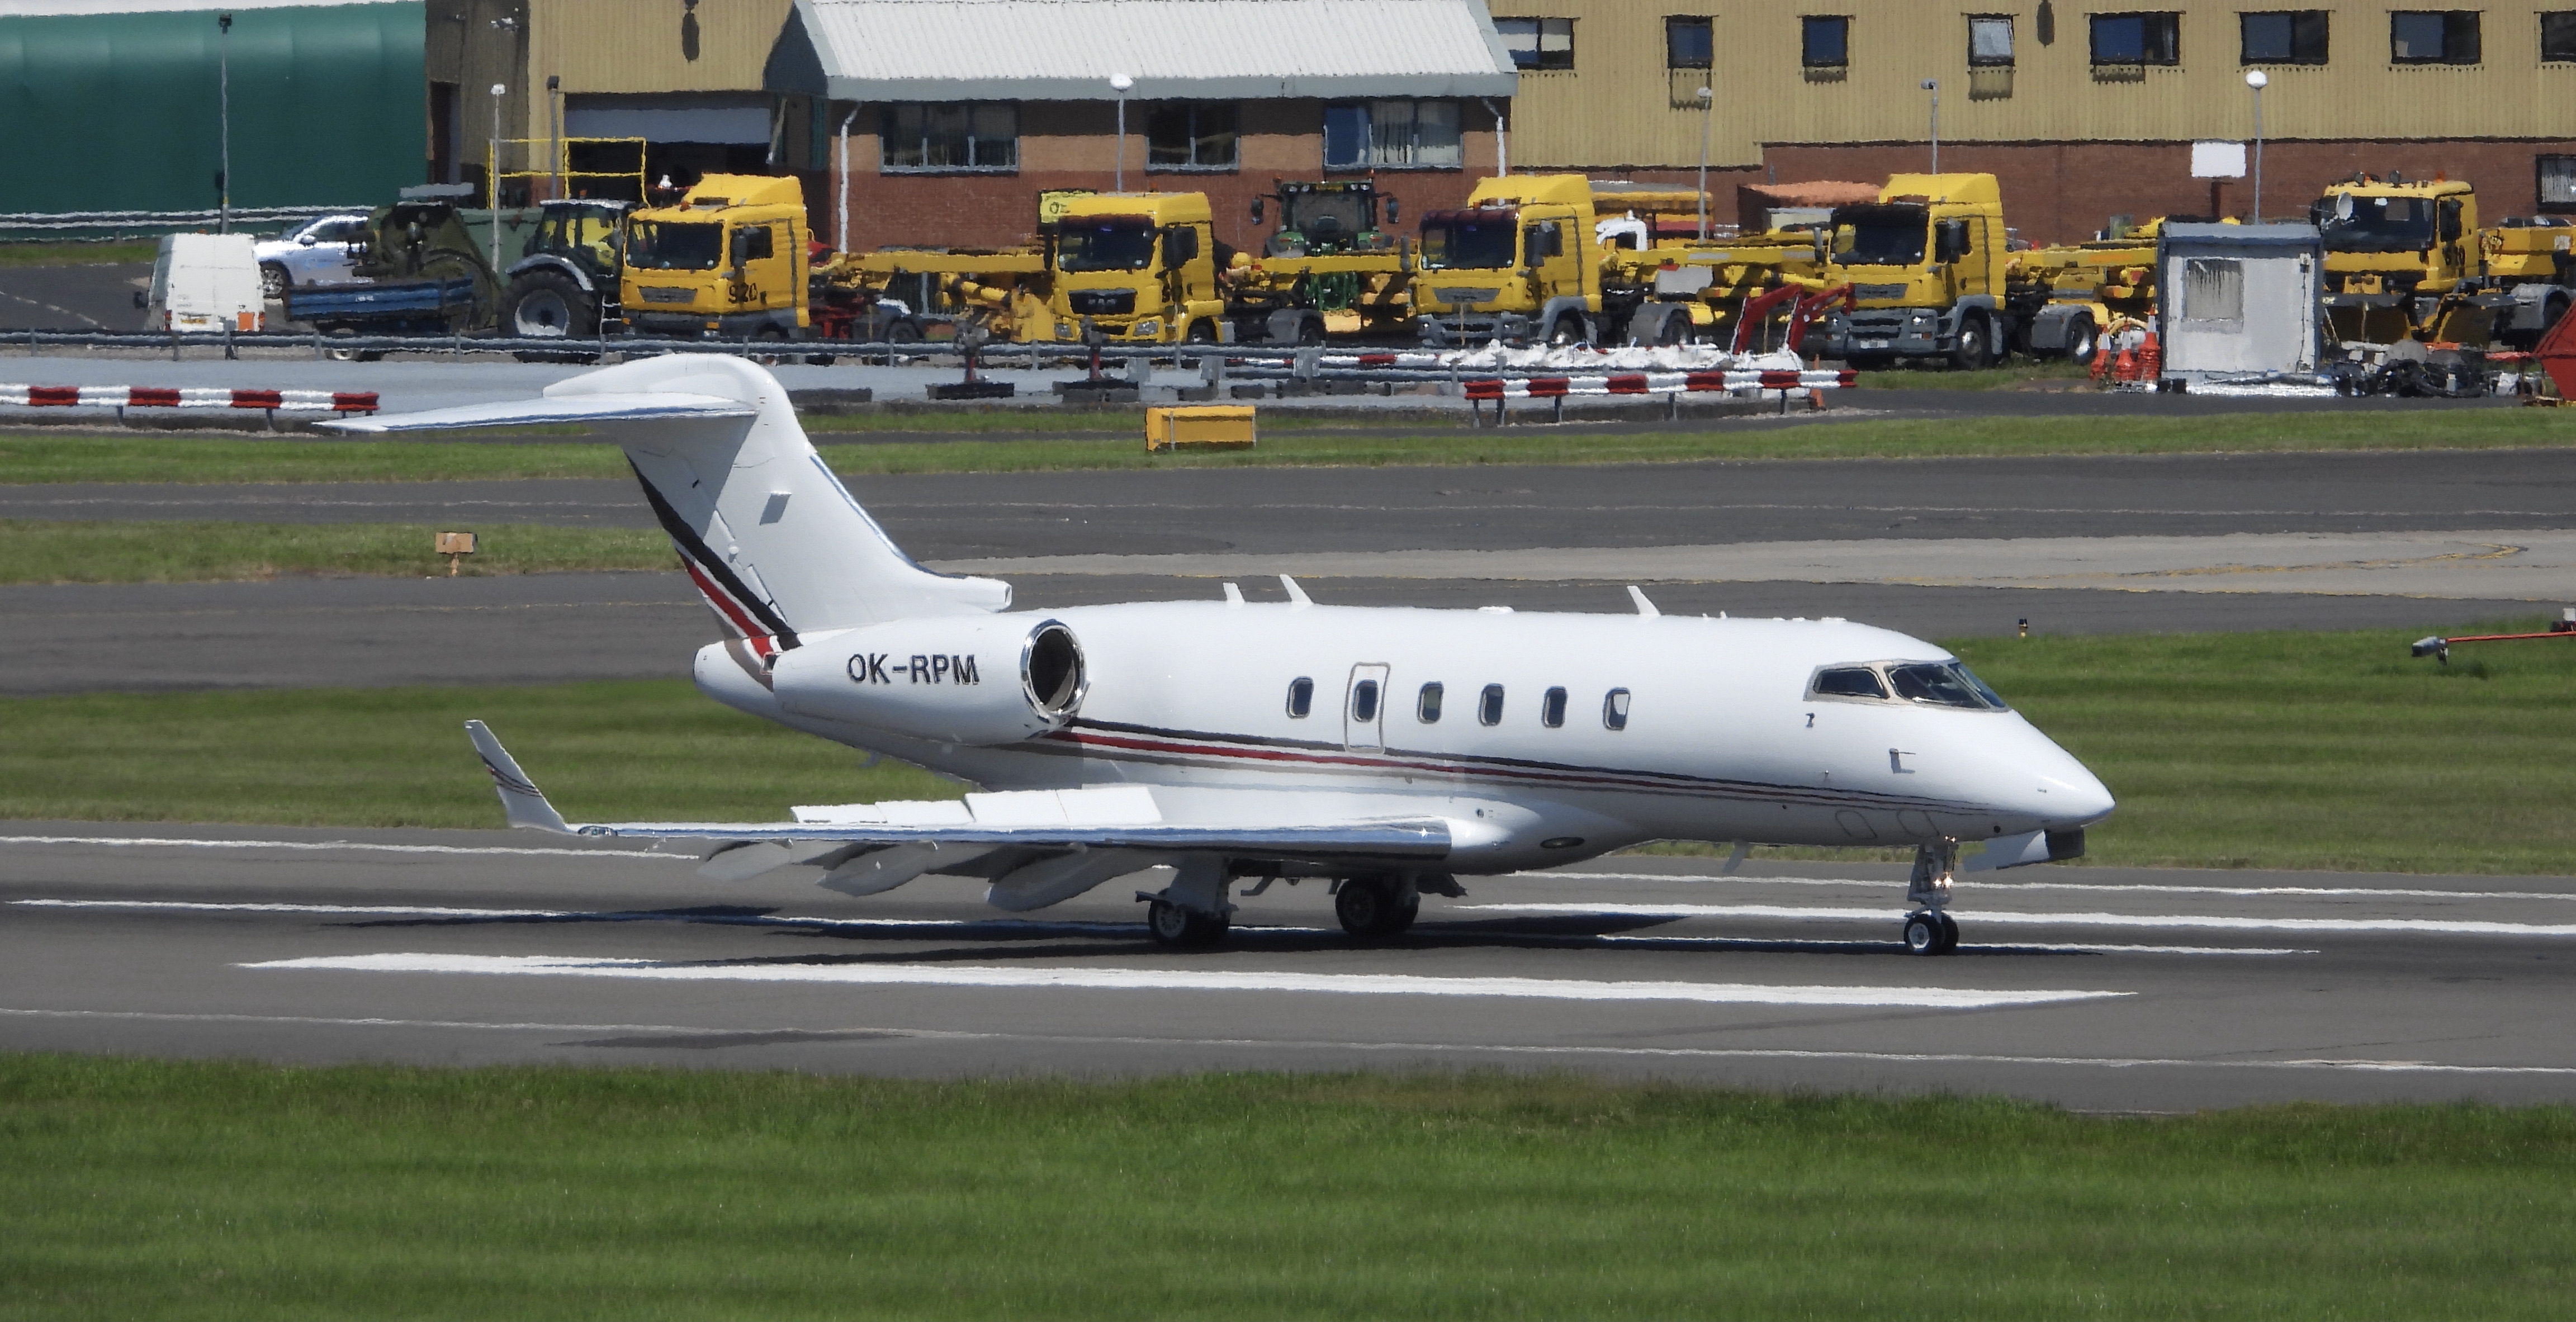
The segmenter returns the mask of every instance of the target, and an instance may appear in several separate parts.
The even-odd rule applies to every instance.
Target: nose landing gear
[[[1950,954],[1957,948],[1959,937],[1957,925],[1946,913],[1957,863],[1957,841],[1948,838],[1919,846],[1909,882],[1906,902],[1915,909],[1906,916],[1902,938],[1909,953],[1924,956]]]

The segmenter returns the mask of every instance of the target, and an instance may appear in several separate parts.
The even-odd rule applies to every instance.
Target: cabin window
[[[1603,705],[1602,719],[1605,728],[1615,731],[1624,730],[1628,724],[1631,696],[1630,691],[1624,688],[1609,690]]]
[[[1288,688],[1286,706],[1287,714],[1293,718],[1304,718],[1310,715],[1314,690],[1314,682],[1311,678],[1299,677],[1291,682]]]
[[[1486,685],[1481,694],[1478,714],[1481,725],[1494,726],[1501,722],[1504,710],[1504,687],[1498,684]]]
[[[1567,690],[1561,687],[1551,687],[1543,693],[1541,715],[1542,724],[1550,729],[1563,726],[1567,704]]]
[[[1417,717],[1423,724],[1437,723],[1440,719],[1444,687],[1440,682],[1425,683],[1420,690],[1417,705]]]
[[[1836,667],[1819,671],[1811,683],[1810,696],[1834,696],[1884,699],[1889,696],[1886,687],[1877,672],[1867,667]]]
[[[1377,720],[1380,695],[1380,684],[1374,680],[1362,680],[1353,685],[1351,703],[1351,719],[1359,724],[1371,724]]]

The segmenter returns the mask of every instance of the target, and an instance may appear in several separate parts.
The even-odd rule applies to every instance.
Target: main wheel
[[[1927,910],[1908,915],[1903,930],[1903,938],[1906,949],[1910,954],[1926,956],[1944,954],[1949,948],[1945,943],[1945,916]]]
[[[1349,935],[1364,939],[1382,939],[1397,936],[1408,930],[1418,914],[1419,897],[1407,902],[1398,902],[1396,888],[1389,879],[1375,876],[1360,876],[1345,880],[1335,895],[1336,917]]]
[[[1168,947],[1183,948],[1210,945],[1221,939],[1230,926],[1225,919],[1210,916],[1161,900],[1154,900],[1149,906],[1147,922],[1149,932],[1157,943]]]
[[[291,282],[290,274],[282,264],[272,262],[259,264],[262,296],[265,300],[283,301]]]
[[[558,271],[539,269],[514,279],[505,299],[502,319],[512,335],[524,338],[593,337],[597,332],[598,304],[569,277]]]
[[[1983,316],[1972,313],[1963,318],[1951,355],[1952,366],[1960,370],[1975,370],[1986,366],[1993,355],[1990,325]]]

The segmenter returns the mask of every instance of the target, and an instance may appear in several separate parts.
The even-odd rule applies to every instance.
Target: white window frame
[[[964,101],[960,102],[904,102],[883,104],[880,116],[880,174],[1010,174],[1018,171],[1020,126],[1018,103],[1007,101]],[[933,127],[939,115],[963,112],[967,127],[963,139],[968,159],[963,163],[928,164]],[[919,127],[911,142],[920,159],[910,164],[897,161],[896,144],[904,139],[899,135],[900,120],[907,114],[917,115]],[[978,118],[989,113],[1006,116],[1009,131],[1006,137],[979,136],[976,129]],[[1001,141],[1009,143],[1008,162],[987,162],[980,159],[979,143]]]

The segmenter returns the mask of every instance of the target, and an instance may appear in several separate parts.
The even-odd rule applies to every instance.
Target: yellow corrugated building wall
[[[2253,135],[2253,95],[2243,81],[2240,14],[2285,11],[2244,5],[1928,5],[1916,0],[1826,0],[1813,4],[1693,6],[1686,0],[1490,0],[1495,17],[1572,19],[1574,68],[1524,70],[1511,124],[1514,167],[1691,168],[1698,162],[1702,124],[1695,89],[1706,84],[1716,93],[1708,124],[1712,165],[1759,165],[1765,144],[1919,143],[1930,136],[1929,78],[1940,83],[1940,135],[1945,142],[2172,142]],[[2271,81],[2263,96],[2266,137],[2276,140],[2556,139],[2576,136],[2576,62],[2541,59],[2541,4],[2479,10],[2478,64],[2400,64],[2391,58],[2391,17],[2398,5],[2329,0],[2326,64],[2262,64]],[[2176,14],[2176,63],[2096,67],[2090,39],[2094,14]],[[1669,69],[1665,20],[1676,15],[1709,17],[1715,46],[1711,69]],[[1802,19],[1810,15],[1847,17],[1847,63],[1837,69],[1802,66]],[[2011,21],[2012,65],[1971,70],[1969,20],[1997,16]]]
[[[764,66],[792,7],[792,0],[701,0],[686,6],[676,0],[530,0],[529,73],[540,85],[548,75],[559,77],[565,94],[680,93],[761,89]]]

